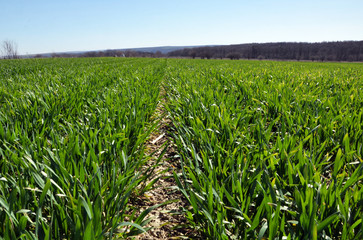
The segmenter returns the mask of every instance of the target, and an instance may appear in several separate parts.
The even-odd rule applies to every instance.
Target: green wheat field
[[[86,58],[82,59],[46,59],[0,60],[0,239],[123,239],[135,236],[147,230],[148,214],[156,205],[139,213],[131,203],[153,186],[147,183],[155,166],[144,167],[151,157],[145,149],[145,143],[157,126],[153,117],[158,103],[162,103],[172,123],[169,131],[179,159],[179,171],[174,173],[176,185],[190,206],[183,210],[189,225],[207,239],[363,239],[363,63],[331,63],[132,58]]]

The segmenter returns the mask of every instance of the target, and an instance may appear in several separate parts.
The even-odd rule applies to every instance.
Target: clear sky
[[[17,42],[19,54],[87,50],[93,50],[161,46],[178,46],[197,45],[278,42],[282,41],[309,42],[355,40],[363,40],[363,0],[238,0],[210,0],[206,1],[196,0],[101,0],[0,0],[0,41],[11,40]]]

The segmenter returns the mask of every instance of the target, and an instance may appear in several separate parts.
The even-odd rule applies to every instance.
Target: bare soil
[[[154,176],[149,181],[159,177],[159,180],[155,183],[154,188],[146,192],[142,198],[133,203],[134,207],[140,208],[140,212],[152,206],[159,204],[168,203],[157,208],[149,213],[147,217],[152,219],[146,227],[152,227],[149,231],[136,237],[135,239],[143,240],[148,239],[199,239],[198,234],[191,228],[186,219],[183,210],[189,206],[184,197],[177,188],[173,175],[173,171],[178,172],[179,159],[176,156],[176,151],[170,139],[168,128],[172,122],[167,117],[163,107],[164,101],[162,99],[157,108],[154,118],[160,119],[160,123],[146,144],[146,150],[148,154],[155,153],[147,165],[154,165],[162,153],[165,146],[167,146],[166,152],[162,157],[160,162],[154,172]]]

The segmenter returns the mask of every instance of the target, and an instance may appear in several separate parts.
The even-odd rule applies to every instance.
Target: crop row
[[[159,99],[159,86],[164,70],[164,62],[144,59],[123,60],[105,59],[49,59],[47,60],[24,60],[2,61],[0,68],[0,237],[7,239],[99,239],[118,237],[122,238],[142,232],[148,210],[138,216],[129,201],[143,192],[146,180],[151,173],[153,166],[140,172],[140,168],[148,159],[144,152],[144,142],[155,126],[150,120]]]
[[[181,161],[182,175],[174,174],[179,187],[192,207],[187,213],[188,220],[207,237],[214,239],[363,239],[363,190],[362,186],[363,172],[362,148],[363,144],[363,70],[361,65],[349,64],[329,64],[266,62],[243,62],[177,60],[170,65],[165,87],[168,98],[167,107],[174,126],[173,139],[177,145]]]

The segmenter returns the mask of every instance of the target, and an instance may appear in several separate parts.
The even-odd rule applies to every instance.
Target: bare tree
[[[9,40],[4,40],[2,44],[2,50],[4,57],[5,58],[10,59],[14,59],[18,58],[17,44],[13,41]]]

